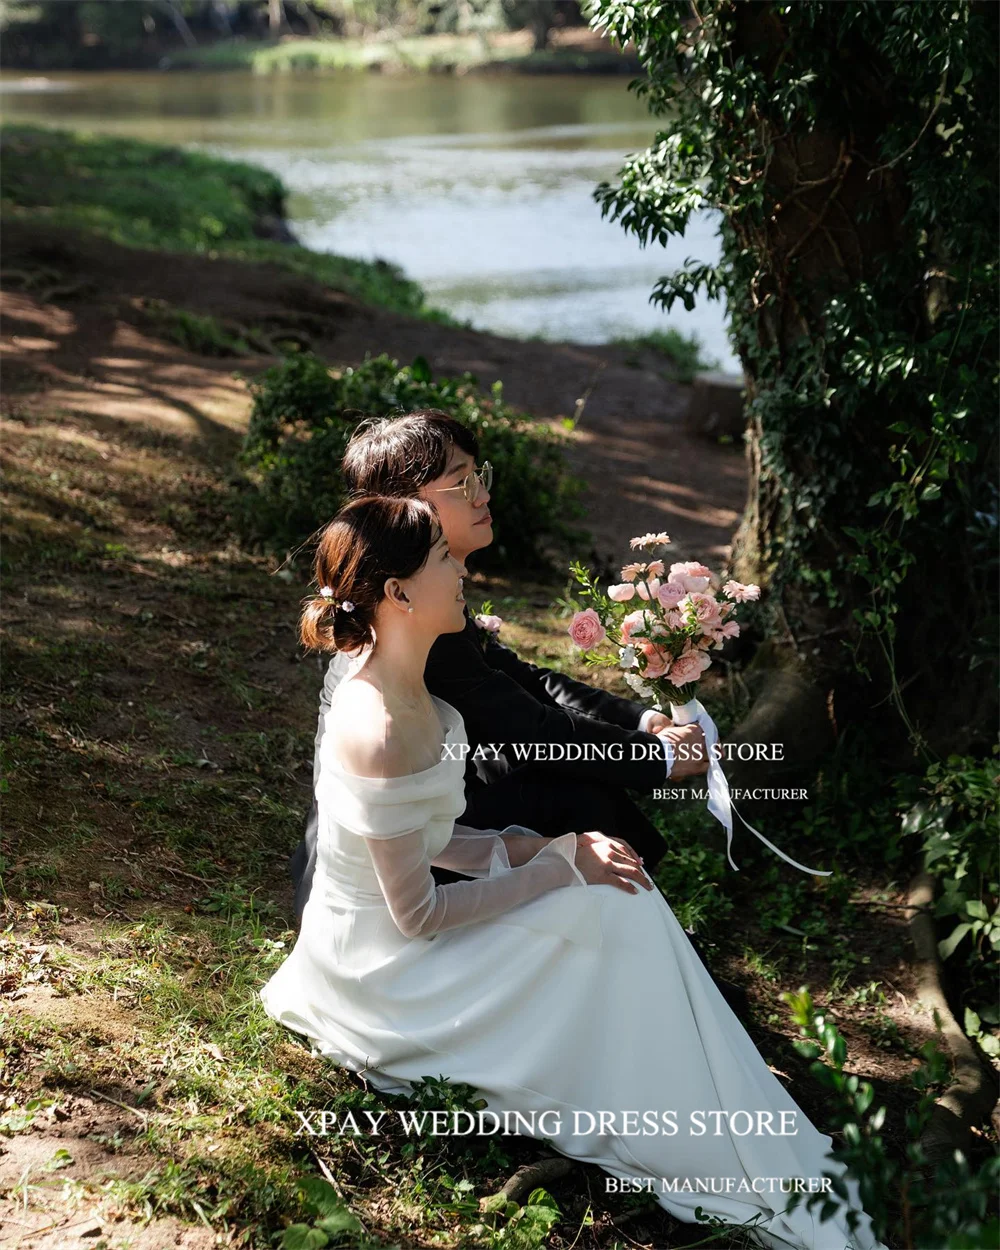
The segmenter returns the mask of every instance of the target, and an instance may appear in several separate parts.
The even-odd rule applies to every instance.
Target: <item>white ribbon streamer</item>
[[[816,870],[799,863],[784,853],[748,822],[737,810],[732,801],[728,781],[714,749],[719,740],[718,728],[705,708],[696,697],[683,705],[671,705],[671,718],[676,726],[692,723],[699,724],[704,734],[709,759],[708,782],[709,797],[707,805],[709,810],[727,831],[727,858],[733,870],[740,871],[732,858],[731,849],[733,834],[733,812],[735,811],[747,828],[782,859],[801,871],[819,876],[832,875],[831,871]]]

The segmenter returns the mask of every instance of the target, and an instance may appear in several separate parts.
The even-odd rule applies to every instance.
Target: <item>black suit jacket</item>
[[[467,786],[493,782],[513,769],[526,766],[509,750],[510,743],[575,744],[619,747],[622,758],[548,762],[530,767],[550,775],[646,791],[667,782],[662,740],[637,728],[644,706],[593,687],[557,672],[525,662],[475,623],[466,610],[466,625],[462,632],[441,635],[432,646],[424,672],[429,692],[453,705],[462,715],[471,749],[484,744],[508,744],[500,761],[486,760],[466,767]]]

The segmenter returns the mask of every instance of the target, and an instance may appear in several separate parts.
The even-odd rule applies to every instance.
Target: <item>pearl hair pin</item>
[[[335,600],[333,590],[329,587],[322,587],[319,592],[320,596],[331,603],[335,610],[341,610],[347,613],[353,612],[355,605],[349,600],[344,600],[338,604]]]

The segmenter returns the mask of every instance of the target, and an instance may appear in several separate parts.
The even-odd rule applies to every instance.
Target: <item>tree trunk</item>
[[[772,149],[760,222],[732,218],[738,245],[761,257],[757,289],[753,291],[758,342],[784,365],[800,340],[824,341],[823,306],[830,294],[869,281],[901,246],[909,194],[900,166],[880,169],[879,141],[896,119],[893,104],[871,49],[856,38],[841,50],[857,82],[840,130],[831,131],[822,111],[811,134],[793,133],[766,118],[758,118],[758,139]],[[742,349],[750,417],[746,451],[749,485],[747,506],[734,541],[731,568],[736,579],[768,585],[783,558],[828,571],[856,550],[844,527],[865,524],[864,508],[870,495],[892,481],[890,414],[878,422],[843,420],[840,448],[852,474],[833,494],[824,495],[819,469],[808,449],[809,423],[830,422],[830,414],[820,406],[801,414],[803,438],[781,430],[782,478],[769,466],[763,448],[776,439],[752,404],[759,392],[754,363]],[[859,579],[836,578],[845,601],[832,610],[815,589],[793,579],[781,588],[778,626],[804,680],[812,681],[834,704],[834,717],[848,712],[882,720],[900,752],[898,760],[913,759],[896,709],[883,697],[891,676],[881,648],[868,638],[858,654],[877,681],[874,687],[858,674],[845,644],[858,640],[853,610],[869,605],[868,588]],[[936,560],[911,567],[900,589],[894,659],[899,685],[910,683],[907,706],[934,748],[960,749],[969,742],[962,730],[988,714],[990,696],[978,679],[949,673],[947,689],[934,680],[933,639],[927,637],[927,603],[951,592],[959,605],[969,594],[964,585]],[[733,58],[744,57],[769,78],[789,47],[778,8],[764,2],[737,5]],[[902,274],[895,301],[900,324],[920,339],[931,332],[923,272]],[[787,540],[804,508],[813,524],[792,557]],[[947,725],[933,725],[934,710],[947,697],[955,713]]]
[[[322,34],[322,29],[316,15],[307,0],[298,0],[296,7],[296,11],[300,13],[306,25],[308,31],[311,36],[317,37]]]
[[[163,6],[181,37],[185,45],[190,48],[197,46],[197,42],[183,14],[180,10],[175,0],[163,0]]]
[[[549,35],[554,14],[554,6],[546,0],[535,0],[532,7],[529,25],[533,38],[533,50],[537,52],[546,50],[549,42]]]

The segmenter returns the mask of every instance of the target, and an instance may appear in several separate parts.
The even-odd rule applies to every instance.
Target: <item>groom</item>
[[[454,706],[462,715],[471,751],[465,777],[467,808],[458,822],[476,828],[500,828],[517,823],[549,837],[593,830],[626,840],[643,858],[650,873],[667,849],[661,835],[626,793],[626,787],[641,792],[708,771],[704,737],[699,725],[675,726],[661,713],[519,658],[467,614],[463,632],[439,636],[431,649],[424,674],[429,692]],[[343,458],[344,479],[351,494],[414,495],[434,502],[452,555],[462,562],[493,540],[489,487],[492,470],[477,470],[478,440],[473,432],[443,412],[423,409],[400,417],[366,420],[355,432]],[[316,857],[317,806],[314,794],[304,838],[290,860],[289,869],[296,882],[296,910],[300,918],[311,887]],[[550,746],[579,745],[581,760],[519,762],[510,745],[524,743],[535,756]],[[316,745],[317,760],[328,702],[343,671],[343,657],[335,656],[327,666]],[[439,883],[462,878],[436,867],[431,872]],[[485,758],[473,763],[472,756],[479,745]],[[672,748],[682,742],[688,750],[675,753]]]

